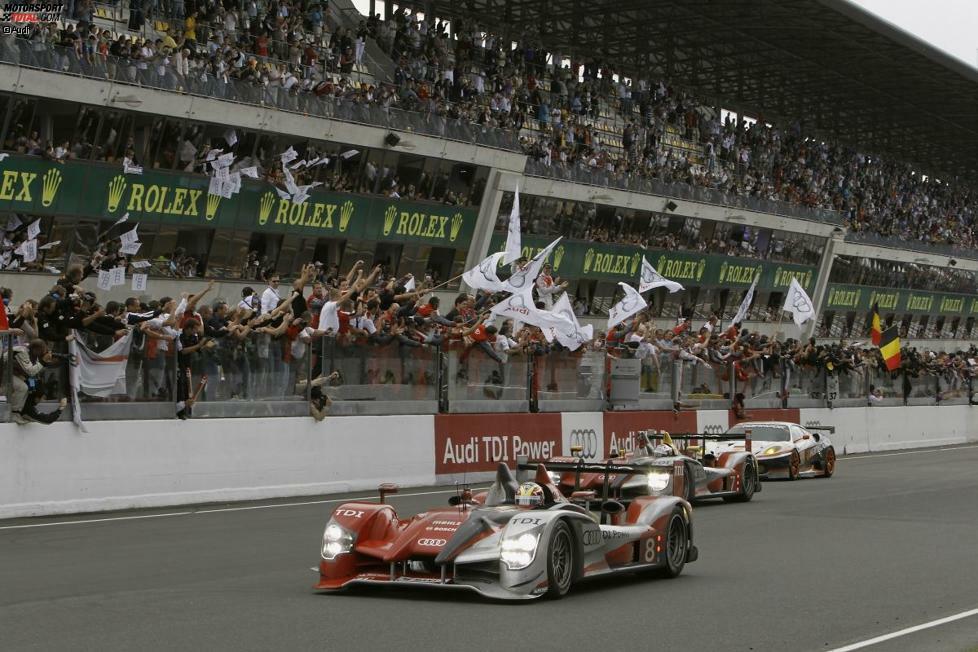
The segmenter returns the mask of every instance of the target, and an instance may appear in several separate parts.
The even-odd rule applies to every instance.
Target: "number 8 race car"
[[[380,503],[352,502],[341,505],[333,513],[323,534],[317,591],[334,591],[358,585],[406,585],[473,591],[489,598],[523,600],[546,596],[560,598],[579,580],[627,572],[650,571],[665,577],[678,577],[687,562],[696,561],[689,502],[675,496],[643,496],[634,498],[628,506],[607,498],[607,481],[605,485],[605,500],[598,501],[593,491],[583,492],[569,500],[554,485],[544,464],[520,466],[535,469],[534,481],[519,486],[508,467],[500,463],[495,481],[488,491],[473,496],[467,488],[451,499],[449,507],[440,507],[400,520],[392,506],[384,503],[384,494],[397,490],[389,485],[382,486]],[[631,465],[614,466],[611,473],[648,473],[652,469]],[[597,465],[585,465],[586,472],[598,472]],[[600,465],[607,478],[609,464]],[[681,478],[675,484],[682,491]],[[599,510],[590,509],[597,502]]]

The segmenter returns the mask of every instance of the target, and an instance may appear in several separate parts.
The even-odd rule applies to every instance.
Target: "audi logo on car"
[[[572,452],[576,449],[580,449],[579,455],[584,458],[592,459],[598,456],[598,438],[595,429],[573,429],[570,434],[569,446]]]
[[[441,547],[445,545],[447,541],[443,539],[418,539],[417,544],[421,546],[432,547]]]

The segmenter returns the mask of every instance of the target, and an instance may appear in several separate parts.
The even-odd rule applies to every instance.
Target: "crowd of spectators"
[[[262,87],[267,93],[341,98],[353,104],[412,110],[520,133],[525,153],[547,166],[600,172],[607,178],[644,178],[711,188],[727,193],[838,211],[852,231],[969,248],[978,245],[975,229],[975,193],[965,183],[940,181],[908,165],[812,135],[801,122],[774,126],[763,119],[737,120],[700,101],[671,81],[619,77],[614,63],[590,58],[554,66],[540,40],[530,35],[516,46],[467,18],[452,22],[421,18],[410,9],[397,10],[388,22],[375,15],[359,22],[356,30],[344,28],[329,4],[310,0],[250,1],[229,8],[217,2],[174,1],[155,10],[170,16],[167,31],[156,38],[114,33],[94,26],[88,0],[70,8],[79,23],[37,29],[31,38],[34,52],[47,53],[49,44],[61,44],[92,65],[102,65],[112,77],[120,66],[132,70],[132,76],[156,73],[177,90],[185,78],[203,75],[215,80],[241,80]],[[395,63],[393,80],[375,80],[368,72],[355,80],[367,41],[376,41]]]
[[[359,260],[346,272],[313,264],[305,265],[291,284],[283,284],[278,274],[269,274],[265,288],[248,287],[232,299],[213,297],[213,280],[199,293],[178,297],[130,297],[123,301],[100,302],[96,293],[85,288],[99,271],[120,263],[109,254],[96,253],[87,265],[71,265],[44,296],[16,303],[10,289],[0,291],[5,307],[0,324],[14,339],[13,375],[19,379],[11,407],[17,421],[48,419],[35,408],[41,398],[64,399],[64,361],[73,334],[98,351],[132,331],[134,337],[127,373],[127,400],[176,400],[180,418],[190,417],[196,401],[310,397],[312,414],[321,418],[345,383],[362,386],[397,385],[427,388],[435,396],[437,353],[457,352],[458,370],[451,383],[469,384],[469,363],[475,357],[496,368],[490,375],[474,374],[470,382],[490,387],[504,382],[504,366],[515,356],[528,359],[567,351],[534,326],[494,322],[489,309],[507,295],[483,292],[458,294],[451,307],[442,307],[426,281],[390,276],[380,264],[369,269]],[[878,349],[865,343],[828,345],[759,335],[734,324],[723,328],[717,315],[700,325],[688,318],[672,329],[658,328],[646,311],[585,343],[577,355],[599,352],[643,359],[643,390],[654,392],[670,361],[711,370],[702,386],[684,387],[685,394],[728,394],[727,383],[733,373],[737,396],[753,395],[756,382],[789,374],[858,376],[862,384],[868,375],[902,382],[906,398],[918,378],[935,378],[931,395],[943,399],[963,394],[973,374],[978,348],[949,353],[905,348],[899,374],[887,372]],[[547,269],[535,285],[539,309],[546,309],[567,286],[547,276]],[[355,378],[346,375],[351,357],[359,364]],[[880,398],[881,384],[865,395]]]

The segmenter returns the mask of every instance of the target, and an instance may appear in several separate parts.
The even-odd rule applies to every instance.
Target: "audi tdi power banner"
[[[435,475],[495,471],[499,462],[506,462],[511,468],[515,468],[517,457],[524,456],[531,460],[541,460],[562,454],[561,414],[557,413],[535,414],[495,414],[435,415]]]

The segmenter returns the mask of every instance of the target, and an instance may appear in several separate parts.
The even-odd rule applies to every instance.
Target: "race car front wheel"
[[[547,568],[548,582],[547,595],[551,598],[558,599],[566,595],[570,589],[575,573],[575,544],[569,527],[565,521],[561,520],[556,525],[550,535],[547,556]]]
[[[793,451],[790,456],[788,464],[788,480],[793,481],[799,479],[800,469],[800,456],[797,451]]]
[[[663,577],[674,578],[681,574],[686,562],[689,544],[689,534],[686,521],[680,509],[675,509],[670,518],[666,534],[665,549],[665,563],[658,573]]]
[[[734,496],[723,497],[725,502],[749,502],[752,498],[756,489],[758,480],[758,476],[756,468],[754,464],[747,462],[744,467],[743,475],[741,479],[741,494]]]

